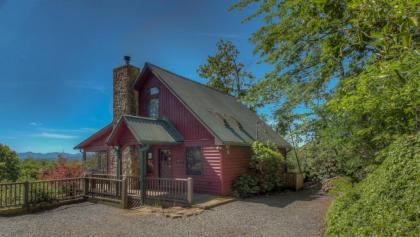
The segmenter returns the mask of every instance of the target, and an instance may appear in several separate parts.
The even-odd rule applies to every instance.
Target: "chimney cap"
[[[127,55],[125,57],[124,55],[124,60],[127,66],[128,65],[129,65],[131,57]]]

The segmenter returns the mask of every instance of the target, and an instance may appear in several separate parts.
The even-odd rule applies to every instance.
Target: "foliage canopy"
[[[7,146],[2,144],[0,144],[0,181],[10,181],[14,182],[18,179],[19,175],[19,160],[16,153]]]
[[[199,66],[198,72],[200,76],[208,80],[207,84],[211,87],[219,90],[227,94],[229,94],[241,99],[247,94],[247,90],[254,78],[253,74],[245,69],[245,64],[238,60],[239,52],[234,44],[230,41],[219,40],[216,45],[217,51],[214,56],[208,56],[207,63]]]

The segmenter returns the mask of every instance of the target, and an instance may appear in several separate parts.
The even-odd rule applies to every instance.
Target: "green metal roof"
[[[138,143],[143,144],[174,144],[182,142],[183,138],[168,120],[150,118],[135,116],[123,115],[109,137],[107,143],[111,142],[119,129],[124,122],[133,136],[134,136]]]
[[[286,141],[252,111],[236,100],[236,98],[204,85],[173,73],[147,62],[136,84],[136,86],[144,72],[148,69],[169,88],[200,121],[216,138],[216,143],[222,144],[248,145],[255,140],[274,143],[284,148],[289,149],[291,148],[290,144]]]

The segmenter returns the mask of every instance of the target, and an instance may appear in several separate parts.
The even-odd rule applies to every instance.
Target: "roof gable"
[[[252,111],[247,108],[234,97],[223,93],[217,90],[173,73],[147,62],[135,84],[135,88],[140,88],[142,84],[141,78],[148,73],[153,73],[191,112],[216,138],[216,143],[222,144],[243,145],[248,145],[256,140],[275,143],[284,148],[290,148],[290,145]]]
[[[92,135],[87,138],[83,141],[74,147],[74,149],[84,149],[92,144],[96,142],[100,142],[102,139],[104,142],[112,131],[112,123],[109,124]],[[102,145],[106,145],[105,143]]]
[[[136,116],[130,116],[126,115],[122,116],[118,123],[115,127],[110,135],[107,140],[107,144],[112,145],[116,145],[118,138],[118,133],[124,124],[139,144],[174,144],[182,142],[183,140],[182,136],[178,132],[170,123],[171,122],[165,120],[142,117]]]

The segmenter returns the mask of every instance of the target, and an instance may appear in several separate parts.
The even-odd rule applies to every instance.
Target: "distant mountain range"
[[[17,153],[19,158],[20,159],[24,159],[29,157],[35,159],[42,159],[53,160],[57,159],[59,155],[65,155],[63,156],[69,159],[81,159],[83,154],[79,153],[74,154],[58,152],[42,153],[26,152],[22,152],[24,153]]]

